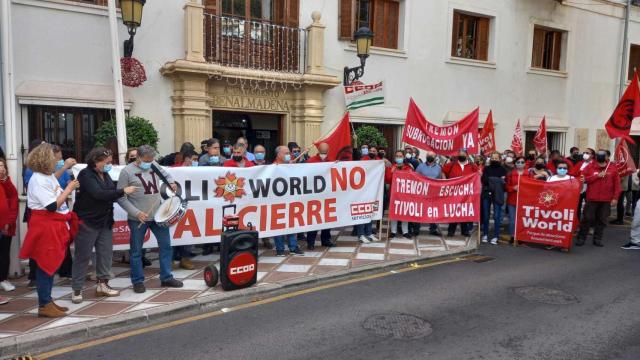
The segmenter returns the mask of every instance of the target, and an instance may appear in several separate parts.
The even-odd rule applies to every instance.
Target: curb
[[[399,268],[411,263],[432,261],[463,256],[475,253],[478,249],[474,247],[463,251],[447,253],[433,257],[418,257],[390,262],[381,265],[377,264],[365,265],[353,270],[342,270],[326,274],[309,276],[291,280],[284,284],[266,284],[199,298],[118,315],[47,330],[38,331],[9,338],[0,339],[0,358],[7,359],[24,354],[44,352],[96,339],[110,336],[120,333],[187,317],[210,312],[233,306],[287,293],[295,289],[303,289],[356,277],[365,273],[371,274],[382,273]]]

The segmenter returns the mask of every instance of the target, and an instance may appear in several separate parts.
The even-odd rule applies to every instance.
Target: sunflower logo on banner
[[[244,187],[245,179],[241,177],[237,177],[234,173],[228,172],[223,178],[222,176],[215,180],[217,187],[215,190],[215,196],[224,198],[227,201],[233,203],[236,198],[240,198],[246,194]]]
[[[559,194],[550,190],[545,190],[539,194],[539,200],[538,200],[540,205],[548,208],[557,205],[558,203]]]

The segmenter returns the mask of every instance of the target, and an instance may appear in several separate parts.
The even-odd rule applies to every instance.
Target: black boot
[[[601,240],[599,239],[594,239],[593,241],[593,245],[597,247],[602,247],[604,246]]]
[[[575,245],[576,246],[583,246],[585,243],[586,239],[582,238],[576,238]]]

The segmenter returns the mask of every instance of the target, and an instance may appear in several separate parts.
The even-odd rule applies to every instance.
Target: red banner
[[[614,111],[606,123],[605,128],[610,138],[615,139],[613,138],[621,137],[633,144],[634,140],[629,136],[632,123],[635,117],[640,117],[640,89],[638,81],[638,75],[636,71],[631,82],[620,99]]]
[[[485,122],[481,132],[479,136],[479,145],[481,150],[481,154],[487,156],[496,151],[495,138],[494,127],[492,115],[492,111],[490,111]]]
[[[479,109],[478,107],[462,119],[453,124],[440,127],[429,122],[412,99],[410,101],[402,141],[413,146],[429,151],[433,151],[437,154],[447,156],[456,155],[460,149],[465,148],[471,154],[477,154],[478,148]]]
[[[517,241],[538,243],[570,249],[573,232],[579,221],[576,211],[582,184],[578,179],[554,182],[543,182],[522,176],[518,185],[516,217],[516,228],[515,237]]]
[[[323,138],[314,142],[314,144],[317,148],[321,143],[327,143],[329,146],[328,159],[332,161],[340,159],[340,155],[346,151],[351,149],[351,132],[349,112],[346,112],[338,125],[334,128],[330,134]]]
[[[480,197],[481,189],[480,174],[476,173],[462,177],[444,180],[427,178],[413,172],[395,172],[391,187],[389,214],[390,219],[410,222],[431,223],[478,222],[480,214]]]
[[[524,151],[522,135],[522,132],[520,124],[520,120],[518,119],[514,133],[511,145],[511,149],[517,154],[515,155],[523,155]]]
[[[618,169],[618,174],[622,177],[627,176],[636,172],[637,168],[629,149],[625,139],[623,137],[620,141],[616,147],[615,152],[615,158]]]
[[[546,154],[547,150],[547,138],[546,123],[546,119],[544,116],[539,127],[533,139],[534,146],[537,152],[542,155]]]

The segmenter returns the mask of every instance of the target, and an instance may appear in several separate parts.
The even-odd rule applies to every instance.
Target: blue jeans
[[[321,244],[324,246],[331,244],[331,230],[329,229],[323,229],[320,236],[321,240]],[[317,235],[317,231],[312,231],[307,233],[307,238],[306,238],[308,247],[309,246],[315,246],[315,242]]]
[[[509,224],[509,234],[513,237],[515,233],[516,210],[516,206],[514,205],[506,205],[508,206]]]
[[[283,235],[274,237],[275,247],[277,251],[284,251],[285,247],[284,248],[285,236],[288,240],[288,247],[290,251],[293,251],[297,249],[297,234],[290,234],[288,235]]]
[[[494,233],[493,238],[499,238],[500,228],[502,220],[502,205],[498,204],[494,201],[488,197],[482,197],[482,234],[488,236],[489,232],[489,222],[491,205],[493,205]]]
[[[43,307],[52,301],[51,295],[54,277],[49,275],[45,272],[37,265],[36,274],[36,286],[37,290],[39,307]]]
[[[151,230],[157,239],[159,250],[160,280],[163,282],[171,280],[173,277],[171,270],[172,262],[172,250],[169,229],[158,225],[155,221],[145,222],[139,228],[140,222],[136,220],[128,220],[128,224],[131,232],[130,241],[130,256],[131,280],[132,284],[142,283],[145,279],[142,264],[142,250],[144,238],[147,229]]]
[[[356,225],[355,227],[356,231],[356,236],[361,236],[363,235],[367,237],[372,235],[372,222],[368,222],[368,223]]]

